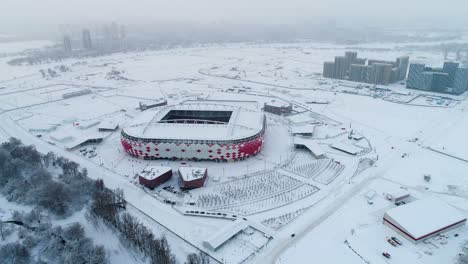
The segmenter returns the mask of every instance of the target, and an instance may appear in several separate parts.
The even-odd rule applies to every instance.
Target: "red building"
[[[149,160],[161,159],[182,160],[207,160],[220,162],[242,160],[258,154],[263,147],[266,124],[266,119],[264,113],[254,110],[240,107],[205,103],[207,104],[186,104],[165,106],[144,111],[121,130],[121,143],[125,151],[134,157]]]
[[[153,189],[158,186],[167,181],[172,177],[172,170],[170,167],[156,166],[148,166],[140,173],[139,174],[139,183],[143,185],[148,188]]]
[[[183,188],[190,189],[199,188],[204,186],[205,181],[207,177],[207,169],[205,168],[191,167],[180,167],[179,170],[179,174],[181,178],[183,186]]]

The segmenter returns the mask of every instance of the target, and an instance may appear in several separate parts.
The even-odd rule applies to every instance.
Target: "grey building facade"
[[[416,89],[429,91],[443,93],[460,94],[468,90],[468,68],[460,67],[458,63],[450,62],[445,62],[443,68],[432,68],[422,64],[411,64],[409,69],[407,85],[407,88],[412,89]]]
[[[323,68],[323,76],[327,78],[340,79],[376,84],[387,84],[396,82],[405,79],[408,70],[409,60],[408,56],[399,57],[395,61],[375,60],[368,60],[364,58],[359,58],[357,52],[351,51],[346,51],[344,56],[337,56],[334,58],[334,62],[325,62]]]

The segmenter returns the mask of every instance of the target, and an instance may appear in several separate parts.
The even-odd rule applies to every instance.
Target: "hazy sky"
[[[31,24],[35,25],[42,24],[83,23],[117,21],[123,23],[143,23],[155,21],[184,22],[188,21],[203,22],[230,22],[291,23],[303,21],[313,21],[325,19],[332,19],[338,22],[347,21],[372,21],[379,22],[392,20],[396,21],[427,20],[428,24],[434,23],[434,19],[448,24],[454,22],[468,24],[468,0],[319,0],[0,0],[0,23],[4,26]]]

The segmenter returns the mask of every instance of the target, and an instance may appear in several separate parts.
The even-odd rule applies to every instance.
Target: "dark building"
[[[169,180],[172,176],[172,170],[170,167],[154,166],[148,166],[138,175],[139,177],[139,183],[143,185],[148,188],[153,189],[165,182]]]
[[[416,89],[422,89],[422,88],[424,84],[423,75],[424,70],[425,72],[425,65],[423,64],[414,63],[410,65],[409,70],[407,82],[407,88]]]
[[[82,33],[82,36],[83,48],[88,50],[91,49],[92,49],[92,42],[90,30],[86,29],[84,29]]]
[[[337,56],[336,58],[335,56],[335,64],[334,62],[335,67],[335,71],[334,78],[339,79],[345,79],[346,74],[347,72],[346,61],[346,57],[341,56]]]
[[[390,79],[392,70],[392,66],[391,64],[376,62],[372,64],[372,70],[371,83],[376,84],[389,84],[391,80]]]
[[[371,70],[369,66],[365,65],[356,64],[352,64],[350,67],[350,74],[349,78],[351,81],[360,82],[369,82],[369,78],[370,78],[369,74],[371,73]]]
[[[264,103],[264,111],[279,115],[285,114],[289,114],[292,112],[293,108],[292,109],[292,104],[289,103],[281,100],[272,100],[269,102]]]
[[[327,78],[335,78],[335,66],[334,62],[325,62],[324,65],[323,72],[323,76]]]
[[[207,177],[207,170],[206,168],[184,167],[180,167],[179,169],[179,173],[182,183],[183,188],[187,189],[191,189],[203,187]]]
[[[67,53],[71,53],[72,51],[72,49],[71,40],[69,36],[64,36],[63,44],[64,52]]]
[[[456,94],[460,94],[467,90],[468,90],[468,68],[464,67],[462,68],[458,68],[456,72],[453,87],[453,92]]]
[[[444,62],[443,68],[443,72],[448,74],[448,79],[447,86],[449,87],[453,87],[454,81],[455,79],[455,75],[459,66],[459,63],[451,62]]]
[[[355,62],[357,58],[358,53],[356,52],[350,51],[346,51],[345,54],[345,61],[346,75],[349,75],[350,66],[355,63]]]
[[[455,94],[460,94],[468,90],[468,68],[459,68],[459,63],[445,62],[443,68],[435,68],[427,67],[423,64],[411,64],[408,76],[407,88],[423,90],[435,92]]]

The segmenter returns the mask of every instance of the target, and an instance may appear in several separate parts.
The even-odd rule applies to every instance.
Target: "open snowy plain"
[[[186,254],[202,250],[218,263],[397,263],[453,263],[468,237],[466,228],[449,233],[443,243],[438,239],[415,245],[406,242],[398,248],[392,248],[385,239],[396,234],[382,224],[383,213],[396,206],[386,199],[386,194],[406,190],[416,199],[434,197],[444,200],[468,216],[468,152],[467,147],[468,117],[466,96],[443,96],[404,89],[404,83],[380,87],[389,89],[377,92],[368,88],[357,87],[357,83],[325,79],[321,76],[322,64],[347,50],[357,50],[360,57],[391,60],[402,55],[410,55],[410,60],[435,65],[442,64],[442,53],[408,51],[393,43],[380,43],[352,46],[305,42],[276,44],[229,44],[133,53],[124,53],[94,58],[74,59],[38,65],[11,66],[6,63],[12,56],[0,58],[0,140],[15,137],[45,153],[51,150],[87,168],[90,177],[103,179],[108,188],[123,188],[131,212],[159,236],[165,235],[182,264]],[[120,143],[120,131],[102,133],[104,142],[69,150],[61,139],[70,135],[87,137],[96,134],[96,127],[82,130],[75,128],[76,123],[111,122],[123,127],[140,113],[139,102],[149,104],[167,99],[168,104],[182,104],[187,102],[233,104],[260,111],[266,101],[283,100],[293,104],[293,115],[279,116],[267,113],[267,126],[264,149],[257,156],[241,161],[228,163],[156,160],[150,161],[133,158],[125,153]],[[185,193],[170,192],[162,187],[179,184],[174,179],[151,191],[140,185],[135,175],[149,165],[169,166],[176,170],[180,166],[208,167],[209,174],[205,187]],[[203,241],[236,218],[245,218],[252,226],[261,225],[262,233],[235,237],[215,251],[204,246]],[[292,128],[315,124],[312,140],[326,153],[326,159],[315,159],[309,151],[294,148]],[[107,230],[101,230],[108,239],[96,242],[108,245],[114,264],[144,261],[123,253],[117,239]],[[58,72],[58,76],[43,78],[39,71],[54,68],[64,64],[70,71]],[[346,145],[358,150],[355,156],[330,147],[337,144]],[[92,92],[64,99],[64,94],[87,90]],[[16,206],[0,200],[5,212]],[[10,44],[4,47],[0,44],[0,51],[15,52]],[[372,191],[376,193],[371,205],[365,195]],[[381,256],[385,250],[393,254],[390,261]],[[94,148],[97,155],[83,154],[85,149]],[[198,215],[186,215],[187,210],[205,212]],[[362,135],[362,139],[349,138],[350,132]],[[424,181],[423,175],[431,175],[431,182]],[[76,215],[76,221],[84,221],[82,215]],[[229,217],[213,217],[222,212]],[[37,42],[35,47],[48,43]]]

